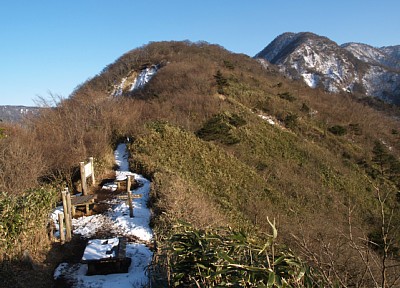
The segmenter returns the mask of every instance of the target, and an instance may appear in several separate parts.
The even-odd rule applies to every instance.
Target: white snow
[[[59,229],[58,214],[63,214],[63,206],[57,206],[53,211],[51,215],[50,216],[51,219],[55,225],[55,237],[59,237]]]
[[[119,243],[119,241],[118,237],[113,237],[115,238],[105,239],[95,239],[89,240],[85,249],[84,253],[82,257],[82,260],[97,260],[107,258],[112,258],[116,256],[115,253],[115,248],[113,247],[117,247]]]
[[[376,65],[377,64],[382,64],[385,62],[385,58],[387,58],[387,55],[382,51],[369,45],[358,43],[348,43],[343,45],[342,46],[342,47],[350,52],[356,57],[360,60],[368,63]]]
[[[302,76],[305,82],[308,86],[312,88],[316,88],[319,82],[319,77],[317,75],[310,73],[303,73]]]
[[[111,94],[111,96],[116,97],[122,96],[124,92],[131,92],[138,89],[143,88],[157,72],[160,66],[156,65],[152,65],[152,66],[146,68],[140,71],[139,75],[137,75],[133,80],[133,78],[136,73],[133,71],[129,72],[127,77],[122,78],[120,82],[119,83],[114,85],[114,88]]]
[[[131,91],[144,87],[156,73],[158,69],[158,67],[154,65],[153,66],[143,69],[134,81],[131,86],[130,91]]]
[[[88,238],[94,237],[98,231],[106,231],[116,236],[108,239],[90,239],[83,255],[82,260],[86,260],[110,257],[107,251],[111,251],[113,246],[118,245],[118,240],[117,236],[125,236],[129,239],[133,238],[138,239],[135,243],[128,242],[126,248],[126,256],[131,258],[132,262],[127,273],[86,276],[87,269],[87,264],[79,263],[62,263],[58,266],[53,275],[54,279],[58,279],[62,276],[74,285],[70,287],[96,288],[117,287],[142,287],[149,284],[149,279],[147,275],[147,267],[151,264],[153,252],[146,246],[153,238],[153,233],[149,225],[150,221],[151,213],[147,206],[150,190],[150,181],[145,178],[141,175],[133,173],[129,171],[128,155],[125,144],[119,144],[114,153],[116,163],[119,167],[115,174],[121,179],[126,179],[126,175],[132,175],[136,181],[140,183],[140,187],[130,192],[142,196],[132,199],[134,217],[130,219],[129,212],[129,206],[125,200],[114,199],[115,203],[106,213],[81,217],[72,221],[74,229],[72,233],[81,235],[81,237]],[[102,187],[111,190],[118,185],[114,183],[110,183]],[[58,213],[63,213],[58,207],[51,216],[54,219]]]
[[[117,172],[124,172],[129,171],[129,165],[128,161],[129,155],[126,149],[126,145],[124,144],[119,144],[114,152],[115,163],[117,164],[119,168],[118,168]]]
[[[73,233],[79,235],[80,235],[85,238],[89,238],[94,236],[99,230],[105,226],[109,229],[110,225],[110,221],[108,217],[106,215],[100,214],[96,214],[98,215],[94,215],[81,217],[77,219],[72,219],[72,223],[74,228]]]
[[[134,173],[130,172],[129,169],[129,164],[128,160],[129,156],[128,152],[126,149],[126,145],[124,144],[119,144],[114,152],[115,162],[118,166],[119,168],[116,172],[116,180],[119,181],[125,180],[128,176],[134,176]]]
[[[56,269],[54,273],[54,279],[58,279],[62,276],[68,276],[68,278],[73,283],[72,287],[87,288],[122,288],[143,287],[147,287],[149,280],[146,272],[147,266],[151,263],[152,257],[152,253],[144,244],[128,243],[126,247],[126,256],[131,258],[132,262],[128,270],[128,273],[124,273],[103,275],[97,275],[87,276],[87,264],[78,263],[70,265],[66,263],[61,263]]]
[[[275,125],[275,121],[274,121],[272,116],[266,116],[259,114],[258,116],[264,120],[266,120],[269,124],[274,125]]]
[[[280,70],[290,76],[290,68],[295,69],[299,75],[310,88],[315,88],[321,83],[329,92],[337,92],[343,88],[347,89],[358,80],[358,76],[353,64],[347,60],[339,51],[331,48],[324,43],[314,43],[311,41],[300,46],[283,61],[283,63],[279,63]],[[318,51],[325,51],[322,53]]]
[[[123,88],[125,83],[127,79],[125,76],[121,81],[120,84],[114,87],[114,91],[113,91],[112,95],[117,97],[122,95],[123,91]]]

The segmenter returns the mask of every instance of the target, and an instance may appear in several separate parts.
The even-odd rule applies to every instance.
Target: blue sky
[[[243,53],[253,56],[267,45],[277,36],[285,32],[296,32],[309,31],[329,38],[339,44],[347,42],[359,42],[377,46],[400,45],[400,0],[338,0],[334,1],[316,0],[253,0],[240,1],[214,0],[193,1],[187,0],[152,1],[118,0],[71,0],[67,1],[49,0],[9,0],[0,0],[0,105],[33,105],[38,95],[47,98],[50,92],[67,98],[75,87],[100,72],[104,67],[113,62],[124,53],[152,41],[177,40],[205,41],[218,44],[235,53]]]

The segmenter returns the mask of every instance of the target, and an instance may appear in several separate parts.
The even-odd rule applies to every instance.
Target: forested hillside
[[[68,99],[53,99],[55,107],[41,111],[40,115],[28,119],[20,126],[2,124],[0,132],[0,176],[1,206],[10,208],[0,210],[2,219],[0,248],[3,256],[3,265],[12,260],[19,259],[25,249],[36,250],[35,260],[42,264],[50,244],[45,241],[38,242],[28,235],[45,235],[45,219],[37,219],[44,228],[31,229],[32,212],[21,208],[21,201],[65,185],[76,190],[79,162],[89,156],[95,157],[97,168],[105,173],[112,168],[112,152],[115,144],[130,137],[131,168],[152,179],[152,223],[156,232],[158,248],[154,262],[154,270],[164,286],[170,274],[177,285],[193,287],[197,285],[222,285],[222,279],[211,280],[199,272],[203,267],[182,272],[178,256],[160,249],[169,246],[174,235],[182,235],[176,223],[187,222],[196,234],[211,231],[241,231],[254,246],[269,243],[267,254],[291,255],[310,272],[295,274],[278,272],[279,262],[265,267],[290,283],[293,287],[312,286],[355,286],[362,287],[399,285],[400,213],[400,131],[399,112],[394,108],[377,110],[356,100],[351,94],[332,94],[283,77],[273,65],[264,66],[249,56],[232,53],[215,44],[184,42],[156,42],[130,51],[108,66],[98,75],[79,86]],[[142,88],[132,89],[139,74],[147,67],[156,67],[157,71]],[[51,196],[46,203],[39,203],[40,209],[50,209]],[[279,287],[278,277],[270,281]],[[17,216],[30,221],[18,222]]]

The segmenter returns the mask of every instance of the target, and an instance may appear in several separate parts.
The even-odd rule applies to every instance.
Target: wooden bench
[[[89,205],[94,203],[95,199],[98,196],[94,195],[84,195],[82,196],[72,196],[71,199],[72,216],[76,215],[75,214],[76,207],[81,206],[86,206],[86,214],[90,213],[89,212]]]
[[[87,275],[101,275],[117,273],[127,273],[129,269],[131,262],[131,258],[126,257],[126,237],[118,237],[118,245],[113,247],[111,251],[107,251],[108,254],[115,254],[111,257],[105,257],[97,259],[84,259],[87,250],[90,245],[90,240],[88,245],[85,250],[84,255],[81,262],[87,264],[88,268]],[[101,239],[94,239],[101,241],[107,241],[107,239],[99,240]]]

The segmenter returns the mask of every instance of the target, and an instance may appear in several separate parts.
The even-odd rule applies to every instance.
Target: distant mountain
[[[346,43],[340,46],[347,50],[360,60],[364,62],[368,63],[372,65],[381,65],[390,68],[398,70],[400,69],[400,57],[399,50],[400,46],[389,46],[391,47],[376,48],[366,44],[358,43]],[[396,47],[397,47],[397,55],[396,52]]]
[[[19,106],[7,105],[3,105],[1,106],[0,107],[0,121],[5,122],[19,122],[23,117],[37,113],[41,108],[37,107]]]
[[[388,102],[400,105],[400,46],[392,46],[377,48],[362,43],[348,43],[340,45],[329,39],[309,32],[285,33],[277,37],[254,57],[267,60],[279,66],[282,72],[295,79],[303,79],[311,88],[322,87],[331,92],[347,91],[377,97]]]

